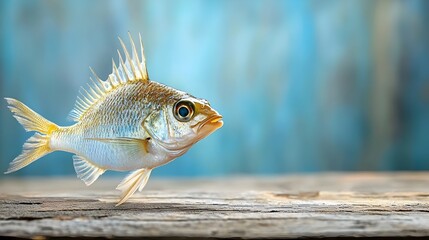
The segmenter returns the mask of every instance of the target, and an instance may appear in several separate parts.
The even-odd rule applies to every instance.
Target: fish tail
[[[60,128],[57,125],[47,120],[43,117],[37,113],[32,110],[21,102],[15,99],[9,98],[5,98],[9,106],[8,107],[13,114],[13,115],[26,131],[33,131],[37,132],[24,143],[22,153],[18,156],[11,162],[9,167],[5,174],[11,173],[16,171],[26,166],[47,154],[53,151],[51,149],[49,146],[50,138],[52,133]]]

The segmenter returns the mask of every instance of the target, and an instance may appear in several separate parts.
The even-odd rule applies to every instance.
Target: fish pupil
[[[181,117],[186,117],[188,116],[189,112],[188,108],[187,108],[183,106],[181,107],[180,107],[178,112]]]

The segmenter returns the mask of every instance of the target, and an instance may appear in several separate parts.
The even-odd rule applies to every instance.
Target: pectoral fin
[[[73,159],[73,164],[78,177],[79,178],[83,181],[84,181],[87,186],[91,185],[91,184],[97,180],[97,178],[105,172],[105,169],[103,169],[93,164],[89,161],[82,157],[74,154]]]
[[[132,172],[118,185],[116,189],[122,191],[121,198],[119,202],[118,202],[116,206],[118,206],[125,202],[131,195],[137,191],[137,188],[140,192],[143,189],[147,182],[151,173],[152,169],[148,169],[144,168]]]
[[[131,151],[140,151],[142,148],[146,153],[150,152],[148,150],[148,143],[150,139],[150,138],[143,139],[131,138],[122,137],[118,138],[87,138],[87,139],[101,142],[106,143],[118,145],[128,148]]]

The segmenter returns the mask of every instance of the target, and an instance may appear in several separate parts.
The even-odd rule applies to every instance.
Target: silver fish
[[[140,58],[131,35],[129,34],[132,51],[131,56],[124,43],[119,37],[124,53],[124,59],[118,49],[119,61],[118,67],[112,59],[112,72],[106,81],[101,80],[91,68],[94,75],[87,89],[83,88],[69,117],[76,122],[74,125],[61,127],[47,120],[19,101],[11,98],[5,98],[13,115],[27,131],[37,132],[24,143],[22,153],[11,162],[7,173],[17,171],[47,154],[56,151],[63,151],[74,153],[73,162],[77,175],[86,185],[90,185],[107,170],[122,171],[133,171],[116,187],[123,192],[117,205],[124,203],[137,189],[141,191],[147,182],[152,169],[165,164],[184,154],[197,142],[223,126],[222,116],[210,106],[207,100],[197,98],[189,94],[150,80],[147,71],[141,38],[139,34],[140,46]]]

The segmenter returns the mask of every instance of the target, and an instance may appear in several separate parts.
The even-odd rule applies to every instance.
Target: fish
[[[68,126],[59,126],[43,117],[18,100],[11,98],[5,98],[14,117],[23,127],[27,131],[35,133],[24,143],[22,153],[11,162],[5,174],[11,173],[23,168],[47,154],[57,151],[63,151],[73,153],[73,165],[77,175],[87,186],[91,185],[107,170],[126,172],[130,172],[120,183],[116,189],[121,191],[120,199],[116,205],[120,205],[127,201],[137,190],[142,191],[148,180],[153,169],[166,164],[186,153],[193,145],[223,126],[223,118],[206,100],[149,79],[141,36],[139,33],[139,54],[132,36],[128,33],[131,49],[131,55],[127,49],[122,39],[118,37],[123,53],[118,50],[118,67],[112,58],[112,72],[106,80],[102,80],[90,66],[94,77],[90,77],[90,82],[86,88],[81,87],[74,108],[68,116],[75,124]]]

